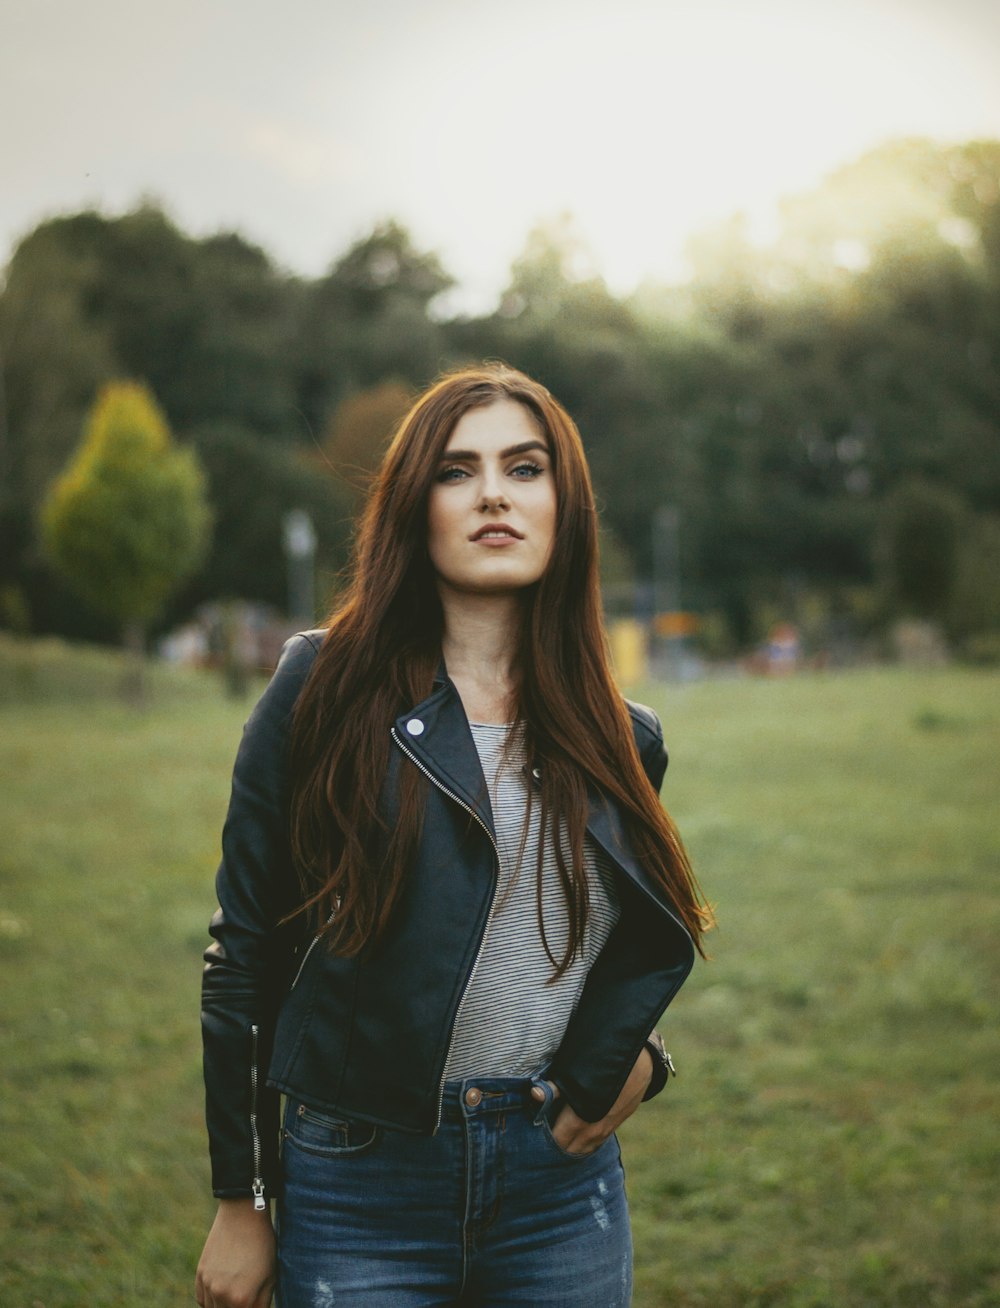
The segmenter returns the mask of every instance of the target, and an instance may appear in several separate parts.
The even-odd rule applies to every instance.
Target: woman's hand
[[[203,1251],[196,1274],[196,1299],[201,1308],[270,1308],[277,1269],[275,1238],[269,1211],[254,1211],[252,1199],[222,1199]]]
[[[605,1117],[595,1122],[588,1122],[578,1116],[568,1104],[564,1103],[550,1126],[550,1131],[556,1143],[566,1152],[585,1155],[595,1152],[621,1123],[633,1113],[641,1102],[652,1075],[653,1065],[649,1051],[643,1047],[619,1096]],[[536,1088],[531,1094],[540,1101],[544,1098],[544,1092]],[[560,1096],[559,1088],[549,1082],[557,1100]]]

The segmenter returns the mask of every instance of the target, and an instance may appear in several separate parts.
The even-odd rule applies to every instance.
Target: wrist
[[[218,1215],[221,1220],[226,1221],[240,1222],[251,1221],[255,1223],[263,1222],[269,1224],[271,1220],[270,1208],[269,1204],[263,1210],[255,1208],[255,1201],[253,1196],[238,1196],[234,1197],[223,1197],[218,1200]]]
[[[644,1102],[661,1092],[671,1076],[676,1076],[676,1069],[659,1033],[654,1030],[645,1042],[644,1049],[650,1057],[652,1070],[649,1082],[643,1097]]]

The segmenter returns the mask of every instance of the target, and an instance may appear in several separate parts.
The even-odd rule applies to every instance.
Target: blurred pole
[[[679,540],[680,518],[678,509],[671,505],[662,505],[655,511],[653,526],[654,603],[657,614],[678,612],[680,608],[680,561]]]
[[[653,643],[657,671],[662,675],[670,677],[680,676],[681,642],[661,632],[666,615],[679,613],[680,607],[680,512],[674,505],[661,505],[656,509],[653,519],[653,570],[654,630],[656,634]]]
[[[288,571],[288,613],[293,622],[311,625],[314,620],[315,594],[314,570],[316,546],[316,534],[310,517],[303,509],[293,509],[286,514],[283,521],[283,539]]]

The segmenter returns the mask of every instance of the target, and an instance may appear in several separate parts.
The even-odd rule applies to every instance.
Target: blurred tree
[[[988,647],[991,662],[1000,661],[1000,515],[973,515],[967,520],[961,536],[956,578],[946,622],[950,633],[970,654],[979,646],[985,653]]]
[[[118,219],[90,219],[77,232],[72,226],[64,238],[87,249],[100,268],[85,307],[90,319],[105,324],[124,372],[143,379],[152,387],[176,430],[198,420],[226,416],[271,436],[294,433],[297,425],[289,367],[299,297],[296,284],[276,273],[265,253],[236,234],[220,234],[197,241],[180,232],[158,208],[146,205]]]
[[[377,225],[370,234],[356,243],[336,262],[328,280],[352,316],[359,319],[378,316],[392,299],[407,301],[425,310],[436,297],[453,284],[453,278],[445,272],[436,254],[417,251],[408,232],[399,222],[391,220]]]
[[[303,284],[279,273],[263,250],[233,233],[222,233],[192,244],[194,256],[190,292],[198,322],[196,344],[187,374],[175,373],[170,377],[173,403],[167,412],[176,413],[175,424],[178,428],[213,419],[236,421],[269,440],[290,443],[309,437],[297,408],[295,388],[295,342],[304,294]]]
[[[37,507],[49,484],[63,466],[79,438],[83,416],[98,386],[118,371],[113,348],[105,332],[88,321],[81,305],[95,273],[90,262],[63,248],[48,229],[41,228],[25,242],[26,256],[12,260],[0,304],[0,394],[3,400],[3,446],[0,473],[0,581],[19,593],[28,625],[37,626],[37,593],[46,588],[46,571],[35,542]],[[71,596],[63,609],[80,609]]]
[[[177,622],[208,599],[253,599],[287,611],[287,573],[282,541],[282,524],[286,514],[296,508],[308,512],[317,533],[317,566],[329,585],[345,557],[353,504],[342,487],[322,471],[304,451],[263,440],[253,432],[232,422],[217,421],[197,426],[187,433],[205,470],[214,517],[212,546],[201,568],[177,594],[166,615]]]
[[[893,488],[916,476],[950,489],[982,519],[1000,514],[1000,141],[950,146],[907,140],[880,147],[783,206],[768,237],[739,216],[692,242],[688,284],[647,288],[624,301],[610,293],[570,218],[560,215],[530,232],[495,312],[475,318],[447,318],[449,278],[436,255],[419,250],[399,223],[382,223],[344,253],[318,282],[302,282],[276,271],[264,253],[234,234],[193,241],[150,205],[120,219],[82,213],[43,224],[17,247],[0,304],[0,550],[0,582],[20,588],[37,626],[81,633],[84,620],[33,560],[31,532],[43,488],[64,463],[97,383],[126,373],[152,381],[174,429],[201,438],[221,525],[208,564],[177,598],[270,592],[279,585],[277,502],[327,496],[317,518],[335,522],[324,548],[338,558],[351,505],[336,483],[316,475],[314,450],[327,438],[333,465],[363,471],[393,385],[417,388],[453,362],[499,356],[541,378],[575,415],[587,446],[604,518],[633,562],[639,583],[650,578],[652,517],[662,503],[679,505],[684,603],[719,612],[736,640],[751,640],[758,612],[781,610],[802,590],[875,590],[877,526]],[[233,542],[253,536],[255,567],[242,567]],[[241,523],[235,485],[260,516],[254,528]],[[274,481],[274,497],[251,484],[254,476]]]
[[[127,645],[135,659],[134,693],[140,694],[145,629],[163,607],[169,595],[199,562],[208,541],[209,519],[202,472],[192,451],[172,446],[166,422],[148,389],[135,383],[119,382],[105,386],[94,405],[79,449],[64,474],[54,484],[42,509],[44,540],[53,563],[88,604],[123,624]]]
[[[325,430],[337,405],[352,393],[394,376],[413,386],[424,385],[450,361],[446,335],[433,313],[434,301],[455,283],[434,253],[418,251],[405,228],[393,221],[380,224],[336,261],[328,275],[310,287],[303,304],[296,350],[300,408],[311,431]]]
[[[512,264],[510,278],[495,313],[485,319],[448,324],[454,352],[467,358],[501,357],[544,382],[573,415],[584,439],[607,525],[640,568],[648,564],[644,520],[659,501],[657,488],[670,476],[670,453],[664,449],[658,380],[649,343],[628,305],[615,298],[596,271],[593,258],[569,215],[560,215],[535,227],[528,235],[523,251]]]
[[[712,348],[721,367],[715,380],[704,372],[701,394],[675,394],[674,410],[689,433],[694,472],[685,487],[707,511],[685,516],[706,525],[704,535],[687,530],[689,564],[703,571],[709,602],[728,591],[727,616],[736,624],[740,594],[780,596],[795,574],[831,589],[873,583],[876,528],[886,497],[902,480],[919,475],[941,484],[984,513],[1000,508],[1000,320],[995,250],[1000,144],[942,147],[927,142],[900,142],[876,150],[811,192],[786,203],[772,244],[754,243],[739,220],[703,237],[692,251],[696,278],[689,287],[656,295],[650,287],[634,302],[648,332],[678,331],[703,360]]]
[[[333,416],[323,448],[323,464],[356,498],[363,494],[393,433],[412,402],[413,389],[397,379],[390,379],[348,396],[340,402]]]
[[[624,326],[629,323],[629,316],[610,293],[598,271],[593,254],[579,232],[571,214],[564,213],[538,224],[528,233],[523,250],[512,263],[509,281],[501,296],[498,312],[501,317],[526,323],[552,323],[572,312],[581,312],[592,325],[602,319],[611,325]],[[565,326],[572,328],[573,324],[567,320]]]
[[[127,373],[151,384],[176,431],[212,419],[231,419],[269,442],[290,443],[302,432],[291,353],[303,295],[301,284],[276,272],[263,252],[231,233],[196,241],[177,230],[157,208],[146,205],[118,219],[88,212],[43,222],[14,251],[0,303],[0,350],[6,418],[0,500],[0,579],[19,586],[28,601],[36,627],[107,638],[107,628],[61,588],[39,559],[34,534],[41,497],[73,447],[99,384]]]
[[[767,307],[768,273],[765,259],[751,242],[746,215],[737,214],[725,221],[707,228],[689,240],[686,252],[692,275],[685,298],[693,316],[711,320],[715,329],[735,341],[750,341],[762,332]]]
[[[232,233],[194,240],[178,230],[159,209],[146,205],[113,220],[92,211],[44,222],[19,244],[11,261],[0,320],[8,387],[9,426],[14,433],[30,428],[24,444],[45,444],[31,425],[31,403],[40,403],[36,375],[78,377],[81,365],[72,366],[73,353],[84,355],[84,380],[125,373],[146,380],[177,430],[198,419],[226,416],[269,435],[297,430],[291,371],[292,340],[297,329],[302,287],[276,272],[264,252]],[[77,385],[72,391],[79,423],[87,406]]]
[[[890,595],[901,615],[941,620],[946,616],[951,602],[958,573],[959,552],[964,515],[963,505],[956,495],[947,488],[921,480],[909,480],[895,489],[888,499],[883,528],[883,547]]]

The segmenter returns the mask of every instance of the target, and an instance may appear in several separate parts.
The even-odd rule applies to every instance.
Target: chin
[[[445,585],[451,589],[459,592],[484,596],[491,595],[502,596],[527,590],[540,580],[539,576],[511,572],[506,574],[495,574],[488,576],[479,575],[472,577],[441,578]]]
[[[540,580],[541,574],[533,571],[517,570],[501,572],[478,578],[480,584],[487,588],[498,587],[506,589],[524,589],[534,585]]]

